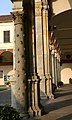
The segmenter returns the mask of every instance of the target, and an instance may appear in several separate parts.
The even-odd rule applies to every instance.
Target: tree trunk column
[[[14,28],[15,26],[14,31],[15,35],[14,44],[14,48],[15,52],[14,50],[15,56],[14,54],[15,60],[15,64],[14,62],[15,66],[14,64],[15,68],[14,67],[15,74],[15,92],[14,94],[16,102],[17,103],[13,104],[13,108],[14,106],[20,113],[23,118],[24,119],[28,117],[27,110],[27,81],[26,77],[25,62],[25,53],[24,40],[23,25],[23,15],[24,15],[23,11],[16,11],[18,12],[14,12],[12,13],[14,21]]]

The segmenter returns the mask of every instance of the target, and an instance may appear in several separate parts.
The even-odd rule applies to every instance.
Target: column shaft
[[[55,83],[57,87],[57,53],[55,51],[55,59],[54,57],[55,61]]]
[[[46,84],[45,88],[45,91],[47,95],[47,96],[51,98],[52,92],[51,94],[52,89],[52,85],[51,82],[52,84],[50,77],[50,55],[49,44],[48,31],[48,1],[46,1],[42,3],[43,5],[42,13],[43,19],[43,33],[44,47],[44,57],[45,71],[45,75],[46,79],[45,84],[46,82],[45,86]]]
[[[27,112],[27,81],[26,76],[25,61],[25,46],[24,41],[26,40],[24,40],[23,25],[23,15],[24,15],[23,11],[17,11],[12,13],[14,21],[14,28],[15,26],[14,31],[15,34],[13,35],[15,36],[14,43],[14,51],[15,49],[14,53],[14,57],[15,63],[14,63],[15,79],[15,93],[14,91],[15,102],[12,104],[13,106],[14,107],[19,111],[21,115],[24,119],[28,117]]]
[[[55,84],[55,77],[54,74],[55,73],[54,69],[55,71],[54,66],[54,51],[53,49],[51,53],[52,59],[52,83]]]
[[[41,1],[40,0],[36,2],[36,0],[35,1],[35,22],[36,36],[36,51],[37,65],[37,72],[40,77],[41,81],[40,82],[40,94],[41,98],[45,97],[45,95],[41,93],[45,93],[45,82],[44,69],[45,69],[44,66],[44,60],[43,47],[42,34],[42,19],[41,12],[42,8]]]

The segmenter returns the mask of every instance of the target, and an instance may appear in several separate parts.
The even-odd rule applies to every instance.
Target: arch
[[[68,60],[71,64],[72,58],[72,9],[70,10],[68,10],[60,13],[52,17],[50,21],[50,25],[51,27],[54,32],[57,42],[58,42],[61,49],[61,60],[64,61],[68,62]],[[65,56],[70,55],[71,56],[70,59],[66,59],[68,58]],[[54,27],[54,25],[56,29],[53,29]]]
[[[52,4],[53,14],[57,15],[58,14],[64,11],[68,10],[72,8],[70,0],[52,0]]]
[[[1,49],[0,51],[0,55],[1,55],[5,52],[9,52],[13,53],[13,49],[6,49],[8,50],[4,49]]]
[[[57,28],[67,28],[68,26],[68,28],[72,26],[72,18],[71,20],[72,13],[72,9],[68,10],[67,10],[58,14],[53,16],[49,22],[51,27],[55,26],[56,24]]]
[[[0,58],[0,63],[1,67],[3,65],[12,65],[13,63],[13,53],[9,51],[5,51],[1,53]]]

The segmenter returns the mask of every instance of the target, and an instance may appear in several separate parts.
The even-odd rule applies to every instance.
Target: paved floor
[[[68,85],[64,85],[63,87],[59,88],[58,89],[55,94],[55,96],[56,98],[52,100],[47,101],[43,104],[45,104],[44,110],[45,109],[46,114],[41,117],[41,120],[72,120],[72,84]]]
[[[72,120],[72,84],[68,85],[64,85],[63,87],[59,88],[58,89],[55,94],[55,99],[48,100],[44,100],[42,101],[43,103],[46,114],[42,116],[41,115],[41,120]],[[0,91],[0,105],[7,104],[11,104],[11,100],[10,102],[11,98],[11,91],[10,90],[6,90],[4,91]],[[35,118],[31,118],[33,119],[29,119],[31,120],[35,120]]]
[[[10,89],[6,89],[8,90],[0,91],[0,105],[11,104],[11,90]]]

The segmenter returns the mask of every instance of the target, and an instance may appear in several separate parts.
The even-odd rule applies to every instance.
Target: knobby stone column
[[[12,7],[16,7],[17,8],[13,8],[12,17],[13,15],[14,25],[14,61],[15,59],[14,64],[14,70],[15,74],[14,78],[15,82],[15,88],[14,86],[15,90],[13,94],[15,103],[14,101],[14,104],[12,100],[12,106],[17,109],[18,112],[20,112],[20,114],[23,120],[27,119],[28,118],[27,107],[27,103],[28,105],[27,100],[27,84],[26,73],[26,69],[25,65],[26,67],[25,58],[25,46],[24,41],[25,43],[23,28],[23,19],[24,13],[22,7],[22,1],[16,1],[16,4],[14,0],[13,2],[13,5],[17,5]]]
[[[43,28],[43,36],[44,50],[44,58],[45,72],[45,79],[46,77],[45,82],[45,92],[50,99],[53,95],[52,94],[52,80],[50,74],[50,55],[49,44],[48,31],[48,1],[46,0],[47,1],[42,1],[42,14]]]

